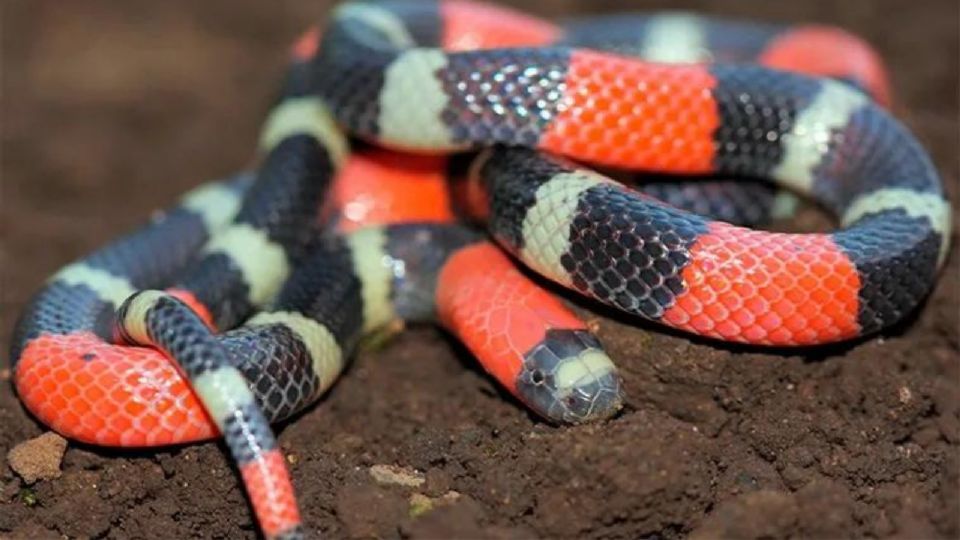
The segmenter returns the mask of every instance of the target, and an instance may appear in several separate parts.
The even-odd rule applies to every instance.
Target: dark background
[[[448,339],[432,328],[412,329],[379,352],[361,354],[345,377],[318,406],[282,430],[281,443],[295,461],[292,470],[307,524],[329,536],[674,538],[679,537],[954,537],[958,536],[958,258],[955,250],[938,288],[916,320],[889,335],[847,348],[783,357],[705,345],[587,313],[624,375],[629,398],[625,413],[606,425],[559,429],[542,424],[497,390]],[[258,128],[280,79],[288,45],[301,30],[324,17],[330,6],[324,1],[85,1],[3,1],[1,215],[2,312],[0,331],[5,352],[14,318],[28,297],[57,268],[134,225],[191,186],[243,167],[251,159]],[[5,466],[0,469],[0,536],[167,537],[255,535],[242,491],[220,445],[206,444],[159,451],[130,452],[70,446],[60,479],[35,485],[36,506],[22,504],[20,482]],[[845,26],[870,40],[888,62],[894,83],[897,112],[928,146],[954,197],[958,170],[958,7],[954,1],[732,1],[670,2],[670,6],[782,22],[821,22]],[[0,385],[0,454],[44,429],[27,417],[6,381]],[[569,1],[516,2],[543,16],[663,7],[667,2]],[[426,471],[427,483],[416,490],[379,486],[367,473],[373,464],[394,464]],[[409,500],[413,490],[435,498],[453,489],[458,500],[413,519]]]

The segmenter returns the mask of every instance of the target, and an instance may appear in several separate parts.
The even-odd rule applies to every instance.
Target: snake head
[[[547,331],[545,338],[525,355],[523,367],[517,378],[517,391],[520,399],[541,416],[558,423],[571,424],[585,423],[609,418],[621,409],[623,404],[622,382],[615,366],[592,333],[582,330],[552,330]]]

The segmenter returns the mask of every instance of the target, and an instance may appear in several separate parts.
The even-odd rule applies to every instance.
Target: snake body
[[[677,14],[572,23],[565,29],[509,10],[465,2],[398,2],[342,4],[322,33],[313,30],[298,42],[281,96],[264,125],[258,171],[201,188],[145,227],[60,270],[29,304],[17,325],[12,354],[17,391],[37,418],[70,437],[99,444],[149,446],[224,436],[239,467],[261,527],[269,538],[302,536],[303,530],[288,474],[269,425],[301,410],[331,386],[362,336],[399,320],[437,320],[463,340],[495,378],[535,412],[560,423],[605,419],[620,409],[622,392],[615,368],[583,323],[525,275],[493,244],[461,225],[433,223],[380,226],[332,237],[319,229],[318,210],[336,173],[351,168],[349,136],[414,153],[445,154],[484,149],[468,164],[467,211],[484,219],[495,243],[538,274],[617,309],[699,335],[753,344],[788,346],[820,344],[876,333],[912,313],[930,290],[948,249],[950,214],[939,177],[918,141],[880,106],[890,100],[881,66],[863,42],[836,29],[753,27]],[[759,177],[811,197],[840,218],[841,230],[823,234],[783,234],[746,229],[689,212],[626,187],[581,164],[672,173]],[[759,60],[767,64],[651,63],[625,54],[682,62]],[[663,34],[686,42],[672,58]],[[823,79],[771,69],[805,70]]]

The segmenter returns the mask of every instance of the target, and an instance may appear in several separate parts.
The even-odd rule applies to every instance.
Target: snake
[[[11,354],[16,391],[31,413],[53,429],[75,440],[111,446],[159,446],[222,437],[236,462],[259,526],[267,538],[298,538],[306,535],[288,472],[270,425],[299,413],[332,386],[361,340],[400,321],[437,321],[466,345],[495,380],[535,413],[559,424],[609,419],[622,407],[623,389],[616,368],[588,327],[549,291],[543,279],[626,314],[707,338],[753,345],[809,346],[861,338],[883,331],[914,312],[930,292],[949,249],[950,211],[938,173],[919,141],[884,108],[892,101],[883,65],[865,42],[841,29],[814,25],[778,26],[677,13],[629,14],[552,23],[499,6],[457,0],[397,2],[348,2],[336,8],[325,27],[312,29],[297,41],[279,97],[263,124],[257,168],[197,188],[149,223],[59,270],[28,303],[15,328]],[[752,229],[695,212],[723,181],[687,180],[681,189],[634,190],[597,169],[756,179],[810,198],[837,218],[840,228],[830,233],[794,234]],[[449,220],[445,208],[407,192],[400,198],[433,214],[430,219],[343,228],[363,205],[330,210],[336,180],[359,170],[458,176],[464,214],[485,224],[487,234]],[[370,144],[394,151],[409,167],[353,151]],[[741,207],[750,207],[751,191],[741,191]]]

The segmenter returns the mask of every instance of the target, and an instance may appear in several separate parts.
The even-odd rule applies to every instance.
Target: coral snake
[[[510,259],[555,282],[619,310],[699,335],[749,344],[800,346],[834,342],[881,331],[910,314],[930,291],[948,248],[950,213],[937,172],[916,139],[881,107],[890,101],[884,70],[873,52],[856,37],[830,27],[761,25],[675,13],[585,19],[558,26],[503,8],[461,1],[341,4],[325,29],[308,32],[297,44],[280,98],[264,123],[257,171],[199,187],[150,223],[55,273],[24,311],[15,332],[12,354],[16,389],[36,418],[70,438],[102,445],[151,447],[223,436],[236,461],[261,528],[268,538],[293,538],[305,534],[286,467],[269,425],[302,410],[332,385],[361,337],[402,320],[436,320],[463,341],[495,379],[535,412],[560,424],[608,418],[620,408],[623,395],[616,369],[589,329]],[[830,234],[788,234],[751,230],[678,208],[698,209],[730,219],[769,205],[773,197],[751,196],[741,184],[706,181],[638,193],[588,167],[761,178],[811,198],[838,217],[841,227]],[[443,177],[454,169],[467,178],[459,191],[464,213],[483,219],[495,244],[467,226],[452,224]],[[349,151],[361,141],[420,155]],[[741,203],[703,203],[715,193],[739,191]],[[396,200],[378,204],[368,198],[392,189]],[[422,220],[363,228],[358,223]],[[335,220],[343,234],[328,233]]]

